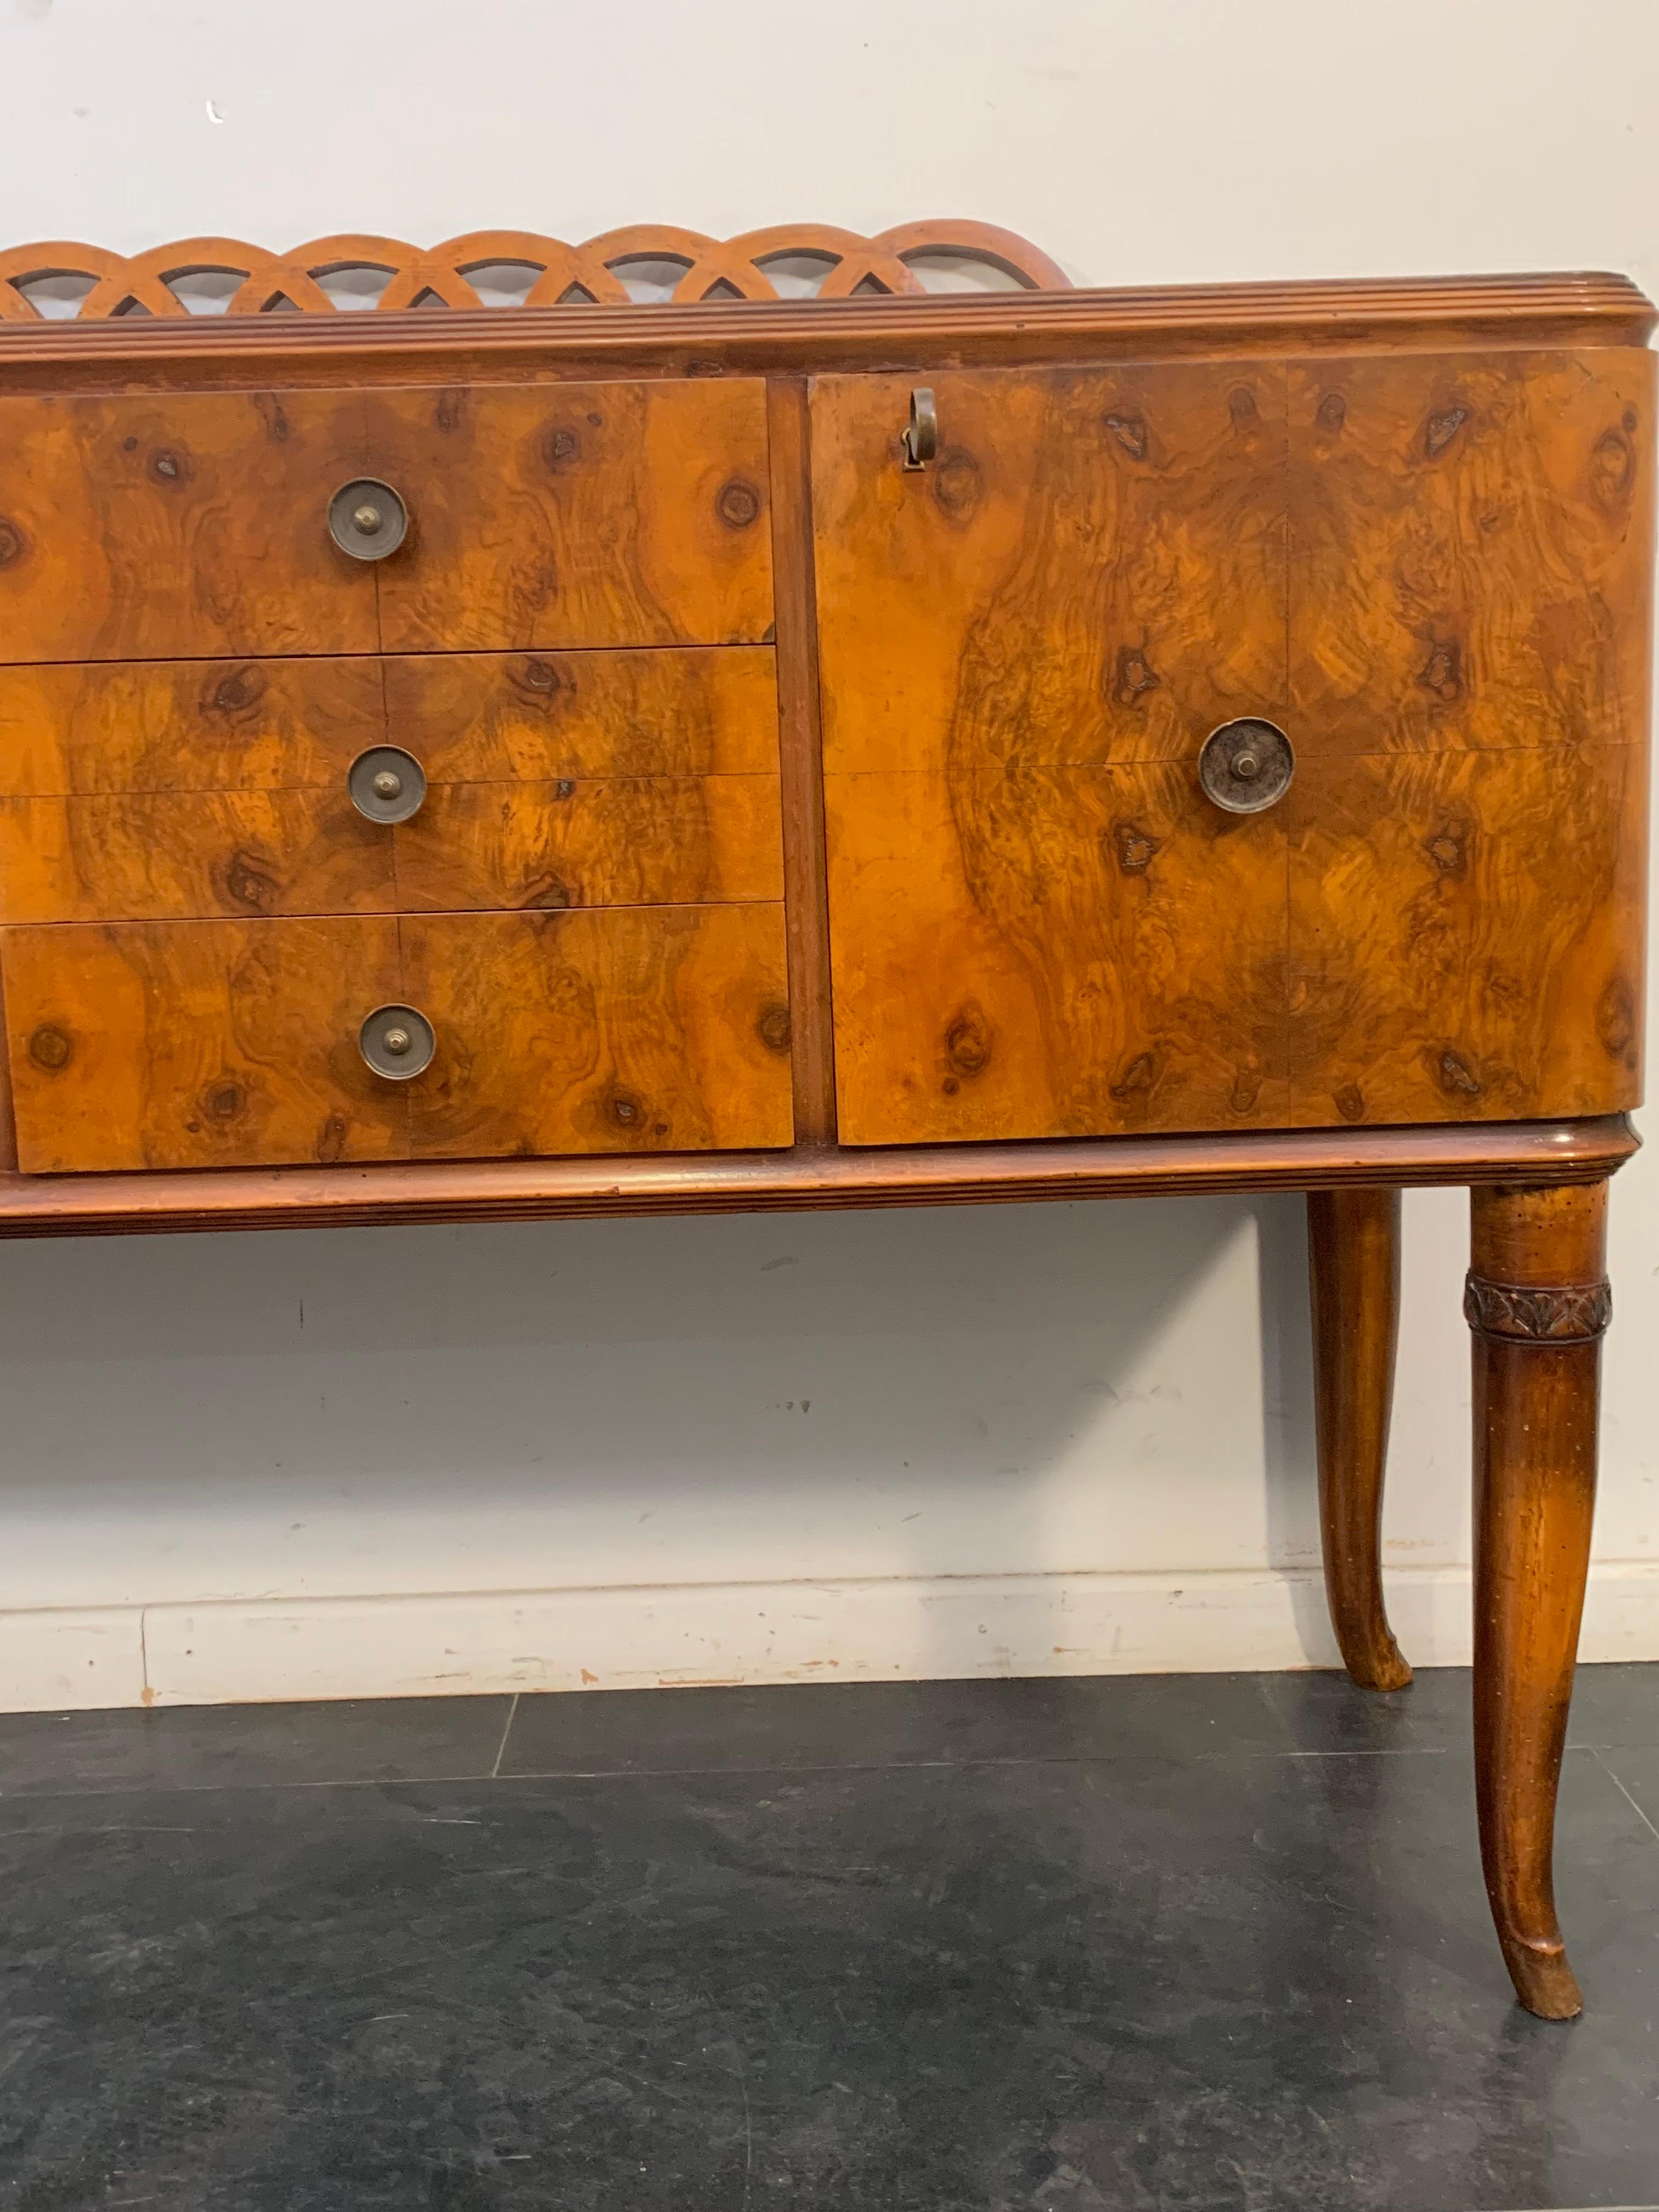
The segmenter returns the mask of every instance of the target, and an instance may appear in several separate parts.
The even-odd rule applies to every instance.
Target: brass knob
[[[392,825],[410,819],[423,805],[427,787],[422,766],[412,755],[398,747],[380,746],[368,749],[353,762],[348,774],[348,791],[355,806],[367,819]]]
[[[359,1031],[359,1049],[366,1065],[380,1077],[396,1081],[413,1079],[429,1066],[435,1052],[435,1033],[428,1019],[416,1009],[405,1005],[390,1004],[374,1009],[364,1018]]]
[[[408,530],[409,514],[404,501],[391,486],[377,479],[356,479],[338,488],[329,501],[327,518],[330,534],[340,550],[356,560],[372,561],[388,557],[402,544]]]
[[[1199,757],[1199,780],[1207,797],[1224,811],[1238,815],[1262,811],[1275,804],[1289,787],[1294,770],[1294,753],[1287,736],[1270,721],[1253,717],[1232,720],[1214,730],[1206,740]]]

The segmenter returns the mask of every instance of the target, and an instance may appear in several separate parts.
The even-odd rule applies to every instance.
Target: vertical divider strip
[[[836,1112],[811,478],[809,384],[805,375],[768,378],[767,403],[786,921],[793,1078],[794,1135],[797,1146],[829,1146],[836,1142]]]
[[[1295,434],[1292,421],[1293,383],[1288,362],[1277,365],[1284,446],[1279,469],[1283,502],[1280,526],[1284,599],[1283,647],[1284,658],[1281,690],[1282,727],[1289,733],[1294,749],[1303,739],[1295,713],[1292,652],[1296,547],[1296,504]],[[1296,981],[1297,956],[1294,922],[1294,890],[1297,824],[1296,799],[1293,796],[1285,818],[1284,954],[1281,986],[1286,1121],[1298,1127],[1297,1113],[1297,1067],[1295,1043],[1295,1019],[1291,1000]]]
[[[9,1054],[9,1026],[6,1018],[3,980],[0,975],[0,1171],[16,1172],[20,1165]],[[0,929],[0,942],[7,933]]]

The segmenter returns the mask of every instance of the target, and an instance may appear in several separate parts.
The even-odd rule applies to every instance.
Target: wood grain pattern
[[[1473,1334],[1475,1478],[1474,1714],[1477,1795],[1486,1887],[1501,1946],[1522,2004],[1546,2019],[1572,2018],[1583,2000],[1564,1946],[1553,1889],[1555,1811],[1589,1563],[1596,1474],[1600,1340],[1530,1343],[1476,1331]],[[1515,1288],[1598,1290],[1605,1284],[1606,1183],[1568,1189],[1513,1185],[1474,1192],[1472,1198],[1472,1274]]]
[[[1590,1114],[1625,1108],[1639,1099],[1644,1018],[1646,750],[1638,745],[1563,745],[1498,750],[1360,755],[1304,763],[1285,805],[1291,826],[1294,1118],[1299,1124]]]
[[[939,376],[940,454],[927,470],[896,465],[909,386],[900,379],[824,380],[814,408],[833,947],[843,1133],[854,1142],[1082,1133],[1124,1126],[1224,1126],[1237,1072],[1258,1110],[1301,1122],[1604,1112],[1635,1103],[1640,1057],[1649,591],[1651,573],[1650,361],[1607,351],[1565,360],[1523,356],[1291,365],[1286,404],[1273,370],[1158,368],[1116,375]],[[1239,711],[1265,712],[1292,730],[1301,766],[1275,821],[1290,837],[1290,905],[1280,908],[1267,860],[1211,912],[1198,883],[1169,915],[1167,983],[1142,953],[1127,992],[1106,981],[1121,920],[1069,883],[1061,854],[1092,815],[1080,787],[1073,831],[1029,775],[1033,765],[1166,760],[1189,777],[1207,728]],[[1029,1097],[975,1074],[967,1104],[921,1111],[943,1035],[963,1024],[983,1066],[997,1026]],[[1282,1013],[1294,1039],[1294,1096],[1273,1089],[1278,1048],[1261,1048]],[[1153,1074],[1197,1055],[1211,1071],[1196,1086]],[[864,781],[866,769],[927,779],[927,794]],[[1134,799],[1115,801],[1128,855],[1139,851]],[[1146,848],[1149,886],[1176,863]]]
[[[388,911],[396,904],[392,840],[386,830],[362,819],[343,790],[103,795],[0,799],[0,922],[32,923],[194,919],[215,916],[349,914]]]
[[[787,1146],[793,1137],[787,998],[781,908],[776,905],[408,918],[401,925],[405,994],[434,1024],[440,1047],[430,1071],[410,1086],[412,1150],[417,1158],[524,1153],[719,1150]]]
[[[307,657],[0,666],[0,793],[16,798],[130,793],[298,791],[343,787],[352,758],[384,732],[381,673],[372,659]]]
[[[1284,372],[1278,365],[1251,364],[1016,374],[941,374],[929,379],[939,416],[939,456],[925,470],[902,468],[899,440],[908,417],[908,378],[819,379],[813,400],[813,498],[823,691],[823,756],[830,774],[878,769],[955,773],[965,755],[1026,767],[1181,758],[1224,719],[1284,711],[1286,473]]]
[[[773,621],[764,389],[757,380],[702,379],[681,382],[547,385],[483,391],[462,388],[378,394],[370,403],[374,470],[402,493],[412,515],[409,541],[378,568],[381,637],[388,652],[757,642],[769,636]]]
[[[1307,1205],[1322,1547],[1328,1606],[1340,1650],[1350,1676],[1362,1686],[1384,1692],[1400,1690],[1413,1678],[1389,1626],[1382,1578],[1382,1517],[1399,1319],[1401,1197],[1397,1188],[1310,1192]]]
[[[877,1144],[1098,1133],[1118,1130],[1267,1127],[1288,1120],[1288,1039],[1284,1008],[1285,836],[1273,816],[1243,821],[1209,807],[1184,768],[1030,769],[974,784],[916,774],[828,778],[839,1127],[845,1143]]]
[[[191,1168],[401,1158],[407,1154],[407,1103],[363,1066],[356,1039],[363,1014],[400,994],[396,920],[193,922],[6,930],[0,940],[21,1167],[31,1172]]]
[[[719,776],[429,784],[426,803],[416,816],[391,833],[396,853],[397,902],[403,911],[505,908],[542,908],[780,901],[783,889],[776,775]]]
[[[1281,371],[1173,368],[1083,375],[938,377],[940,454],[925,471],[899,465],[909,386],[897,379],[823,380],[815,394],[813,450],[839,1129],[854,1144],[1081,1134],[1128,1128],[1249,1127],[1286,1119],[1285,841],[1279,821],[1224,817],[1201,798],[1190,763],[1208,730],[1237,713],[1283,714],[1285,455]]]
[[[105,399],[65,396],[0,399],[0,649],[10,662],[226,654],[346,653],[372,651],[377,643],[374,583],[366,567],[341,555],[326,533],[326,502],[339,483],[366,471],[365,412],[355,393],[267,392]]]
[[[1655,359],[1650,352],[1601,351],[1336,360],[1290,369],[1294,529],[1291,678],[1298,747],[1309,754],[1634,742],[1645,733],[1650,678],[1649,608],[1654,514]]]
[[[779,763],[775,654],[769,647],[388,657],[382,664],[387,739],[416,753],[433,781],[472,781],[517,778],[531,781],[569,778],[776,775]]]
[[[781,908],[758,905],[540,915],[9,928],[0,938],[21,1167],[38,1173],[532,1152],[665,1151],[786,1146],[790,1141],[788,1026]],[[390,1001],[416,1004],[435,1025],[439,1048],[430,1070],[408,1085],[385,1083],[363,1066],[356,1039],[364,1014]]]
[[[501,907],[775,899],[781,896],[775,690],[770,647],[524,655],[90,664],[0,669],[0,921],[23,923]],[[363,821],[346,795],[349,765],[363,748],[394,738],[420,758],[431,781],[422,811],[397,830]]]

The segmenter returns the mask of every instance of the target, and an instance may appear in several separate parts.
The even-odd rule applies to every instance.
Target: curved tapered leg
[[[1483,1867],[1499,1940],[1521,2002],[1542,2018],[1572,2018],[1583,2002],[1564,1948],[1553,1893],[1554,1815],[1589,1560],[1595,1478],[1600,1340],[1611,1311],[1604,1266],[1606,1182],[1574,1188],[1501,1187],[1473,1193],[1472,1266],[1464,1304],[1473,1332],[1475,1487],[1474,1702],[1476,1768]]]
[[[1339,1645],[1349,1674],[1362,1686],[1381,1691],[1400,1690],[1413,1679],[1386,1620],[1381,1576],[1381,1522],[1398,1323],[1401,1193],[1395,1188],[1367,1188],[1309,1194],[1307,1201],[1322,1541],[1328,1605]]]

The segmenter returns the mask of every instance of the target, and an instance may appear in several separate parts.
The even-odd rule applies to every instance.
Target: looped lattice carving
[[[1531,1342],[1565,1343],[1589,1341],[1604,1334],[1611,1321],[1612,1288],[1606,1279],[1593,1285],[1556,1286],[1517,1286],[1495,1283],[1470,1273],[1466,1279],[1464,1315],[1471,1328],[1492,1336]]]
[[[176,318],[212,308],[234,315],[335,312],[342,304],[342,277],[385,279],[377,300],[356,290],[358,302],[386,313],[434,306],[465,310],[490,304],[473,280],[483,272],[512,272],[523,281],[520,305],[634,304],[629,274],[648,264],[682,271],[665,295],[678,302],[717,299],[773,300],[783,295],[769,269],[793,264],[793,289],[838,299],[862,292],[913,294],[930,289],[915,264],[951,260],[978,264],[1026,289],[1070,289],[1059,266],[1026,241],[991,225],[938,221],[902,225],[871,238],[825,225],[776,225],[722,241],[672,226],[641,225],[610,231],[578,246],[521,230],[475,232],[425,250],[386,238],[351,234],[317,240],[282,255],[231,239],[195,238],[127,258],[77,243],[45,243],[0,252],[0,322],[42,320],[54,314],[94,321],[136,313]],[[191,283],[216,279],[220,291],[191,305]],[[817,284],[800,280],[801,264],[821,275]]]

